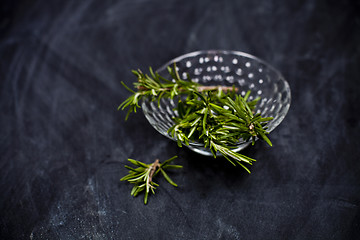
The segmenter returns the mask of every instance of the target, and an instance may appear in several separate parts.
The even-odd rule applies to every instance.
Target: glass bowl
[[[286,115],[290,106],[291,94],[289,85],[280,72],[267,63],[252,55],[237,51],[211,50],[207,51],[199,51],[186,54],[178,57],[168,62],[156,70],[160,75],[170,80],[171,78],[167,70],[168,65],[172,67],[175,61],[180,77],[187,80],[187,73],[192,80],[206,86],[215,85],[234,86],[240,89],[238,93],[244,96],[247,91],[251,91],[249,101],[261,96],[261,98],[256,107],[255,112],[257,113],[261,112],[263,117],[274,117],[268,124],[268,132],[273,131],[282,121]],[[145,116],[151,125],[161,134],[175,141],[177,141],[166,132],[174,123],[172,117],[177,116],[177,112],[173,110],[176,106],[177,101],[174,97],[174,100],[168,99],[162,99],[159,108],[156,100],[154,102],[146,100],[142,102],[142,109]],[[209,149],[204,147],[203,143],[194,142],[190,142],[188,148],[203,155],[212,155]],[[240,139],[237,145],[231,146],[233,151],[237,152],[248,146],[251,142]]]

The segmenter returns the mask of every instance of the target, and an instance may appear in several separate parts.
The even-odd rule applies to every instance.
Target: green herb
[[[129,174],[120,179],[120,181],[127,181],[130,183],[134,184],[134,187],[132,188],[131,195],[135,197],[141,192],[145,191],[144,204],[147,204],[148,200],[148,196],[150,191],[155,194],[154,188],[155,190],[159,185],[153,181],[153,177],[154,177],[160,172],[171,185],[177,187],[176,183],[172,181],[165,171],[167,169],[178,169],[183,167],[180,165],[170,165],[169,163],[173,161],[178,156],[175,156],[167,160],[162,163],[159,162],[159,159],[156,159],[154,163],[148,164],[132,159],[127,160],[137,167],[135,168],[128,166],[124,166],[129,170]]]
[[[174,117],[174,125],[168,129],[168,134],[177,139],[178,146],[187,145],[191,142],[198,142],[203,143],[205,148],[209,148],[215,158],[218,152],[234,165],[237,163],[250,173],[250,172],[242,163],[252,164],[255,160],[232,150],[241,138],[246,141],[251,141],[254,146],[256,138],[264,139],[271,147],[273,145],[267,136],[266,126],[268,122],[274,118],[270,117],[265,118],[258,114],[253,113],[259,98],[249,101],[250,91],[247,92],[244,97],[237,94],[238,89],[234,87],[218,86],[203,86],[192,81],[188,74],[186,80],[180,79],[175,63],[173,68],[167,67],[172,80],[166,79],[150,68],[150,75],[144,74],[140,70],[132,72],[138,77],[138,82],[134,82],[135,91],[126,86],[122,81],[122,83],[132,94],[117,108],[123,110],[128,107],[127,119],[131,112],[136,112],[136,108],[140,108],[139,101],[144,98],[160,103],[160,99],[167,98],[174,99],[175,96],[183,95],[178,100],[177,106],[174,110],[178,112],[178,116]]]
[[[131,89],[123,82],[121,82],[126,89],[133,94],[125,100],[118,108],[118,110],[123,110],[128,107],[128,112],[126,116],[126,121],[130,113],[135,112],[137,108],[140,108],[139,101],[146,97],[152,100],[157,100],[159,105],[162,98],[170,98],[172,99],[180,94],[189,94],[191,98],[191,93],[195,92],[199,92],[207,90],[216,90],[222,86],[202,86],[199,84],[192,81],[188,75],[188,80],[183,80],[180,78],[177,70],[175,64],[173,68],[168,67],[168,71],[173,79],[173,81],[168,80],[161,76],[156,72],[154,73],[151,67],[149,69],[150,75],[144,73],[140,70],[135,71],[135,70],[132,71],[139,80],[133,84],[136,90],[135,91]],[[223,87],[224,90],[233,89],[228,87]]]

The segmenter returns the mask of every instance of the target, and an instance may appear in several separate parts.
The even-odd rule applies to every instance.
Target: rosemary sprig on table
[[[242,163],[252,164],[255,160],[239,153],[232,151],[234,145],[241,139],[248,141],[251,139],[254,145],[256,138],[264,139],[271,146],[273,145],[267,136],[266,125],[273,117],[263,118],[259,113],[255,115],[254,110],[256,105],[260,98],[249,101],[250,91],[247,92],[244,97],[237,94],[238,89],[234,87],[218,86],[203,86],[192,81],[188,74],[186,80],[181,79],[179,75],[175,63],[173,68],[167,67],[172,80],[166,79],[150,68],[150,75],[142,73],[140,70],[132,72],[137,76],[138,81],[134,83],[135,90],[131,89],[122,83],[132,94],[117,108],[123,110],[128,107],[127,119],[130,113],[135,112],[137,108],[140,108],[139,103],[143,98],[147,98],[152,101],[157,101],[159,105],[162,98],[169,98],[174,99],[175,96],[182,95],[187,96],[179,99],[176,109],[178,116],[173,118],[175,124],[168,129],[168,133],[177,139],[178,146],[187,145],[191,142],[199,142],[204,144],[205,148],[209,148],[215,158],[218,151],[230,162],[235,165],[234,161],[245,169],[250,172]]]
[[[130,170],[128,174],[119,180],[123,181],[127,181],[130,183],[134,184],[134,187],[132,188],[131,195],[135,197],[141,192],[145,191],[144,200],[144,204],[147,204],[150,191],[155,194],[154,190],[159,185],[153,181],[153,178],[160,172],[171,185],[177,187],[177,184],[169,177],[165,171],[167,169],[178,169],[183,167],[180,165],[169,165],[177,156],[175,156],[167,160],[162,163],[160,163],[159,159],[156,159],[154,163],[148,164],[132,159],[127,160],[137,167],[135,168],[125,165],[125,167]]]

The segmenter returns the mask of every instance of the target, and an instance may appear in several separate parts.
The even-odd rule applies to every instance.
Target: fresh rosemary
[[[140,70],[132,72],[137,76],[138,81],[134,83],[135,90],[131,89],[122,82],[125,88],[129,90],[132,94],[117,108],[123,110],[128,107],[126,118],[127,119],[130,113],[134,112],[140,107],[139,103],[143,98],[147,98],[151,101],[157,101],[159,106],[161,98],[173,98],[180,95],[185,97],[179,98],[176,109],[178,116],[173,118],[175,124],[168,129],[168,134],[177,139],[178,146],[187,145],[191,142],[199,142],[204,144],[205,148],[209,148],[215,158],[217,151],[234,165],[238,164],[250,173],[243,163],[251,164],[255,160],[239,153],[232,151],[234,145],[241,139],[247,141],[251,140],[254,145],[256,138],[264,139],[271,146],[273,145],[267,136],[266,125],[273,117],[263,117],[259,114],[254,113],[255,107],[260,98],[249,101],[250,91],[247,92],[244,97],[237,94],[238,89],[234,87],[218,86],[203,86],[198,83],[193,82],[188,74],[186,80],[181,79],[178,72],[175,64],[167,69],[172,79],[167,79],[161,76],[150,67],[149,69],[150,75],[144,73]]]
[[[162,163],[160,163],[159,159],[156,159],[154,163],[148,164],[132,159],[127,160],[132,163],[136,168],[131,167],[126,165],[125,167],[129,170],[129,174],[120,179],[122,181],[127,181],[130,183],[134,184],[134,187],[132,188],[131,195],[135,197],[141,192],[145,191],[144,200],[144,204],[147,204],[150,191],[155,194],[154,190],[159,185],[153,181],[153,178],[160,172],[171,185],[177,187],[177,184],[169,177],[165,171],[167,169],[178,169],[183,167],[180,165],[169,165],[177,156],[175,156],[167,160]]]

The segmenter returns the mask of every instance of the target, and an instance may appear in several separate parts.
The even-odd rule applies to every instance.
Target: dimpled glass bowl
[[[216,85],[229,86],[236,86],[239,90],[238,94],[244,95],[248,90],[252,91],[249,100],[261,97],[254,112],[261,113],[263,117],[271,117],[275,118],[268,123],[268,132],[273,131],[282,121],[287,113],[290,106],[291,96],[289,85],[280,73],[270,65],[254,56],[242,52],[234,51],[211,50],[209,51],[199,51],[186,54],[178,57],[165,64],[156,71],[166,79],[171,79],[166,66],[172,66],[175,61],[181,78],[187,79],[187,72],[193,81],[206,86]],[[143,101],[142,106],[143,112],[150,124],[161,134],[175,141],[166,131],[174,124],[172,117],[177,116],[177,112],[173,110],[176,106],[178,100],[174,98],[174,100],[168,99],[162,99],[159,108],[157,101]],[[191,142],[187,147],[194,151],[203,155],[212,155],[209,149],[205,148],[203,144],[196,142]],[[236,153],[248,146],[251,142],[246,142],[240,139],[237,145],[231,146]]]

